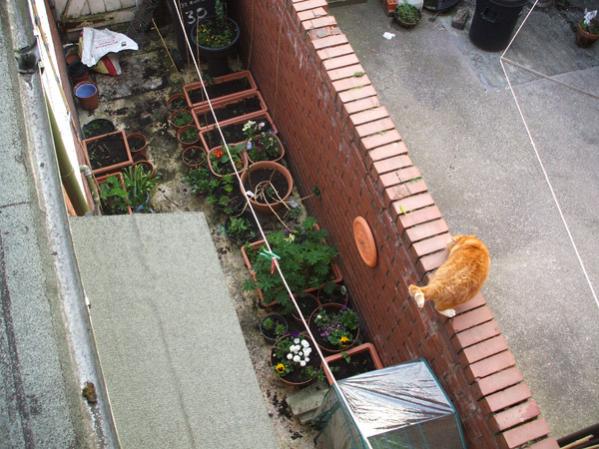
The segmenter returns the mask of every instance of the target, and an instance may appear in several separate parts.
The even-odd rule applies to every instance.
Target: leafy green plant
[[[124,180],[128,195],[128,200],[131,207],[137,212],[149,212],[149,207],[148,202],[150,196],[157,184],[156,178],[149,173],[147,169],[141,165],[135,165],[132,167],[128,167],[124,172]]]
[[[334,347],[339,348],[349,347],[353,344],[356,337],[359,325],[357,314],[353,310],[344,307],[339,311],[328,311],[325,309],[321,309],[314,318],[313,322],[317,330],[317,336],[322,340],[327,342]]]
[[[420,21],[421,15],[420,11],[414,6],[406,2],[397,5],[395,12],[396,17],[402,22],[412,25],[416,24]]]
[[[309,288],[317,288],[323,285],[329,291],[335,286],[331,279],[331,265],[338,252],[335,248],[326,244],[325,240],[327,235],[327,231],[315,228],[316,222],[314,218],[309,217],[291,233],[280,231],[271,232],[267,236],[273,251],[279,258],[279,264],[292,291],[298,294]],[[246,250],[252,263],[255,274],[255,281],[248,280],[243,287],[249,290],[257,288],[261,290],[267,303],[275,301],[290,312],[292,304],[278,274],[271,271],[272,258],[260,255],[260,249],[253,248],[248,245]]]
[[[190,124],[194,121],[192,116],[189,112],[185,111],[179,111],[172,115],[171,121],[174,125],[178,127],[182,127]]]
[[[258,123],[258,122],[250,120],[244,124],[243,131],[246,138],[246,147],[248,154],[252,161],[273,160],[277,159],[281,154],[281,149],[279,141],[271,131],[265,131],[266,123],[263,121]]]
[[[215,190],[219,186],[220,180],[214,177],[208,169],[204,167],[201,167],[196,169],[190,170],[188,174],[182,179],[191,187],[192,193],[204,195]]]
[[[230,238],[239,243],[244,243],[254,238],[255,238],[256,234],[253,227],[248,219],[244,217],[231,217],[227,222],[225,228],[227,234]]]
[[[236,34],[236,29],[232,22],[227,19],[225,5],[222,0],[215,0],[215,17],[202,21],[198,23],[196,37],[196,41],[200,46],[210,48],[222,48],[232,44]]]
[[[221,212],[230,216],[240,213],[240,207],[243,207],[243,198],[237,190],[235,178],[231,175],[227,175],[219,178],[214,176],[207,168],[201,167],[190,171],[183,179],[190,187],[193,193],[206,196],[207,203],[214,206]]]
[[[243,153],[245,149],[241,143],[237,145],[232,145],[228,146],[229,152],[226,151],[221,148],[217,148],[212,150],[209,155],[211,168],[214,172],[220,175],[229,174],[233,174],[233,169],[231,165],[231,160],[233,161],[238,171],[243,169],[245,164],[243,157]]]
[[[599,34],[599,17],[597,13],[597,10],[589,11],[585,9],[585,11],[583,19],[580,23],[581,27],[583,30],[592,34]]]
[[[180,140],[185,143],[190,143],[194,142],[198,140],[198,130],[194,127],[189,127],[183,131],[180,135]]]
[[[121,184],[119,177],[114,175],[105,179],[100,185],[100,196],[102,211],[105,215],[109,215],[128,214],[128,196],[127,191]]]

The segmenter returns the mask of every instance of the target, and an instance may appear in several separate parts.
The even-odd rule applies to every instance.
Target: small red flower
[[[221,149],[217,149],[213,151],[214,156],[218,159],[222,158],[224,154],[222,150]]]

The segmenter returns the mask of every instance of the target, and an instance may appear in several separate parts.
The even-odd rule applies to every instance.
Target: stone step
[[[295,393],[291,394],[287,397],[287,402],[294,416],[299,416],[315,410],[321,405],[326,394],[329,388],[325,383],[318,382]]]

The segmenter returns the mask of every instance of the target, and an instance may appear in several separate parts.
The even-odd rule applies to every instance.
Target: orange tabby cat
[[[447,259],[432,276],[427,286],[421,287],[414,285],[409,285],[409,293],[416,301],[419,308],[423,307],[426,299],[435,302],[435,309],[440,313],[449,317],[455,316],[455,307],[472,299],[481,289],[489,271],[490,263],[490,258],[488,250],[481,240],[472,235],[456,235],[448,246],[449,254]]]

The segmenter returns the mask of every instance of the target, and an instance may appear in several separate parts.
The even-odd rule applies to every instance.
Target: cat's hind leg
[[[411,297],[416,301],[417,305],[420,309],[424,307],[425,299],[424,294],[421,288],[413,284],[409,286],[409,292]]]

